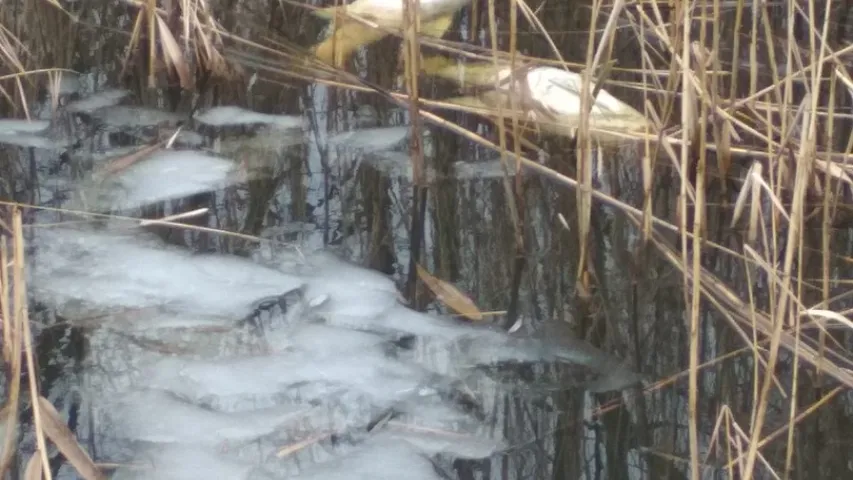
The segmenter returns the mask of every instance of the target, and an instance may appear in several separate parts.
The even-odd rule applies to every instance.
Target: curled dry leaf
[[[809,309],[801,312],[801,315],[807,315],[821,318],[824,322],[828,324],[830,320],[834,320],[839,324],[851,329],[853,329],[853,322],[846,317],[834,311],[823,309]]]
[[[760,209],[761,195],[761,189],[755,184],[759,183],[757,181],[753,183],[750,183],[751,197],[751,201],[748,228],[747,240],[752,244],[758,239],[758,230],[761,213]],[[763,177],[761,173],[762,169],[761,164],[756,164],[757,166],[755,170],[750,175],[760,180]]]
[[[418,276],[431,291],[435,294],[437,299],[458,313],[471,320],[479,321],[483,319],[482,314],[473,301],[451,284],[440,279],[432,275],[425,269],[419,265],[416,265]]]
[[[179,79],[181,87],[188,90],[192,89],[192,78],[189,67],[185,59],[180,47],[163,19],[157,14],[157,23],[164,55],[164,63],[168,66],[172,66]]]
[[[157,14],[157,26],[160,33],[160,40],[163,46],[163,60],[166,65],[174,67],[175,71],[181,83],[181,88],[188,90],[192,89],[192,76],[188,65],[180,46],[173,35],[165,21]]]
[[[823,160],[815,159],[815,166],[837,180],[845,183],[850,186],[853,186],[853,180],[841,165]]]
[[[24,480],[42,480],[42,464],[40,451],[36,450],[27,462],[24,475]]]
[[[100,471],[86,452],[80,447],[71,431],[61,419],[58,412],[48,400],[40,396],[37,401],[42,417],[42,427],[45,435],[56,445],[59,450],[83,478],[87,480],[105,480],[106,478]]]
[[[738,194],[730,223],[730,228],[734,228],[740,219],[747,201],[750,197],[753,190],[758,189],[754,184],[753,175],[756,170],[758,171],[760,177],[761,167],[761,163],[755,162],[750,168],[745,177],[745,180]]]

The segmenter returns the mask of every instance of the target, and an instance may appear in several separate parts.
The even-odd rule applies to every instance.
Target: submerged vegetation
[[[83,479],[101,478],[116,469],[132,478],[146,478],[145,467],[134,463],[140,443],[153,448],[152,464],[165,465],[180,451],[174,474],[274,478],[302,470],[301,460],[319,463],[316,478],[345,478],[324,459],[342,443],[357,444],[363,432],[393,431],[366,450],[346,447],[345,469],[361,478],[847,478],[853,474],[845,436],[850,427],[853,348],[848,292],[851,251],[851,6],[836,2],[561,2],[419,0],[359,0],[347,6],[289,1],[102,1],[16,0],[0,7],[0,285],[4,365],[1,473],[11,478],[52,478],[65,460]],[[59,360],[77,356],[50,350],[77,344],[99,363],[86,378],[97,385],[105,417],[76,429],[77,401],[57,396],[80,372]],[[529,342],[504,333],[518,328],[547,332],[555,324],[586,340],[583,347],[537,349],[564,334],[548,333]],[[260,456],[261,470],[228,458],[220,464],[186,443],[192,438],[219,452],[234,448],[240,462]],[[582,373],[529,367],[531,357],[578,363]],[[441,368],[408,362],[413,337]],[[350,417],[334,419],[316,373]],[[330,248],[386,277],[310,251]],[[131,433],[94,447],[111,422]],[[151,389],[142,396],[121,389],[141,378]],[[298,417],[306,431],[284,433],[278,427]],[[377,471],[382,455],[397,455],[388,470]],[[506,438],[495,440],[473,416]],[[456,418],[447,398],[470,415]],[[418,446],[418,455],[401,446],[400,438]],[[426,384],[439,400],[421,398]],[[188,254],[227,253],[253,259]],[[594,394],[578,397],[579,384]],[[417,420],[400,426],[403,413]]]

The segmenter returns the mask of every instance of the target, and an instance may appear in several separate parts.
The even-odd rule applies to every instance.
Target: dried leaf
[[[644,155],[641,162],[644,196],[642,224],[642,235],[643,243],[647,243],[651,237],[653,209],[653,193],[652,189],[654,180],[653,175],[654,168],[651,159],[650,155]]]
[[[156,62],[156,28],[155,19],[157,15],[156,10],[156,1],[149,0],[146,4],[145,11],[147,15],[147,20],[146,25],[148,29],[148,84],[149,88],[156,88],[155,68]]]
[[[435,294],[437,299],[458,313],[472,320],[479,321],[483,319],[482,313],[476,306],[473,301],[451,284],[435,277],[420,265],[416,265],[418,276],[431,291]]]
[[[42,464],[40,451],[37,449],[29,459],[27,463],[24,475],[24,480],[42,480]]]
[[[15,440],[18,434],[18,426],[17,417],[18,409],[17,407],[19,386],[15,386],[11,389],[14,396],[14,400],[9,400],[0,411],[0,432],[4,432],[0,437],[0,467],[0,475],[7,471],[15,453]]]
[[[840,324],[852,330],[853,330],[853,322],[846,317],[838,313],[829,310],[821,309],[809,309],[802,312],[801,311],[801,315],[808,315],[813,316],[820,317],[825,320],[834,320]]]
[[[751,201],[748,227],[747,240],[750,244],[754,244],[758,237],[758,230],[761,213],[761,189],[756,188],[754,184],[751,185],[752,195]],[[760,170],[761,166],[759,163],[758,168],[753,174],[757,178],[761,178]]]
[[[188,90],[192,89],[192,78],[189,67],[177,42],[163,19],[158,14],[157,22],[164,54],[164,60],[167,65],[171,65],[179,77],[181,88]]]
[[[103,175],[120,173],[137,162],[156,152],[162,147],[165,142],[159,142],[155,144],[143,147],[136,151],[128,155],[113,160],[98,173]]]
[[[741,217],[744,207],[753,190],[758,188],[754,186],[753,173],[757,169],[760,177],[761,164],[755,162],[750,168],[745,177],[745,180],[738,194],[735,204],[730,224],[730,228],[734,228]]]
[[[753,179],[767,195],[775,207],[777,212],[783,216],[786,222],[790,222],[790,218],[781,200],[774,189],[762,178],[760,170],[756,169],[753,173]]]
[[[143,15],[144,9],[140,9],[139,13],[137,14],[133,29],[130,37],[124,58],[122,62],[122,68],[119,75],[119,78],[124,78],[127,69],[129,65],[131,56],[140,40],[142,24],[144,20],[144,16]]]
[[[823,160],[815,159],[815,165],[818,169],[822,170],[834,178],[849,185],[853,186],[853,181],[841,165]]]
[[[40,396],[38,400],[38,404],[41,415],[43,433],[56,445],[59,450],[83,478],[87,480],[105,480],[106,478],[100,471],[86,452],[80,447],[71,431],[61,419],[59,414],[48,400]]]

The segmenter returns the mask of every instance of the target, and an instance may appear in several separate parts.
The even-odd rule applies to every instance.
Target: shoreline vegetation
[[[101,479],[116,465],[97,465],[40,388],[43,373],[34,339],[27,281],[27,230],[52,227],[25,222],[35,211],[54,211],[36,203],[35,151],[67,152],[82,144],[72,131],[82,125],[98,135],[116,125],[139,127],[153,141],[95,164],[76,209],[55,212],[72,222],[101,221],[120,203],[130,209],[150,204],[138,175],[159,186],[183,172],[169,172],[151,159],[208,177],[155,198],[159,201],[201,196],[206,190],[248,183],[263,201],[246,200],[246,219],[221,230],[204,224],[207,206],[127,220],[133,228],[170,229],[242,253],[265,243],[261,229],[277,199],[270,184],[287,181],[293,198],[301,198],[303,167],[268,160],[308,138],[319,143],[320,122],[355,122],[348,111],[368,105],[383,119],[396,118],[407,130],[370,129],[361,150],[377,142],[407,146],[404,153],[375,148],[373,161],[405,172],[405,198],[390,198],[391,180],[361,175],[369,248],[361,263],[376,270],[395,263],[400,295],[412,309],[437,308],[476,323],[497,311],[514,325],[533,290],[551,294],[549,308],[530,307],[543,317],[570,320],[577,336],[620,357],[651,383],[626,394],[599,398],[593,416],[609,431],[631,430],[631,438],[606,438],[607,478],[626,478],[636,462],[649,478],[844,478],[851,473],[844,433],[852,422],[848,393],[853,384],[849,283],[853,130],[851,6],[819,1],[753,4],[740,1],[664,2],[559,2],[420,0],[420,11],[404,0],[358,0],[347,8],[326,3],[320,9],[297,1],[219,3],[201,0],[96,2],[8,1],[0,13],[0,143],[5,159],[0,166],[0,293],[5,374],[0,478],[52,478],[54,446],[83,479]],[[499,187],[480,197],[446,189],[475,147],[490,153]],[[204,145],[189,125],[237,131],[217,145],[231,160],[205,153],[194,156],[172,152]],[[476,231],[474,277],[462,276],[461,231],[477,228],[474,219],[503,227]],[[550,435],[556,452],[581,452],[580,440],[559,433],[584,422],[560,417]],[[593,474],[572,454],[549,463],[551,475]],[[240,143],[247,125],[262,125],[263,148]],[[463,199],[475,212],[483,201],[497,202],[486,214],[461,219]],[[405,226],[407,237],[389,240],[392,221]],[[23,438],[33,439],[32,457],[19,458]],[[310,224],[303,202],[288,215]],[[307,104],[305,91],[322,87],[322,99]],[[474,169],[465,180],[487,177]],[[332,177],[324,156],[322,176]],[[47,104],[50,116],[33,110]],[[121,199],[102,192],[117,188]]]

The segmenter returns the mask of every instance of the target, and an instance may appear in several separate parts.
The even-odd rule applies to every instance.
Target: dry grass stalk
[[[47,455],[46,437],[52,441],[83,477],[88,480],[98,480],[104,477],[78,443],[53,406],[39,394],[37,380],[39,373],[36,369],[35,357],[28,313],[22,216],[19,208],[12,207],[12,245],[5,236],[0,237],[0,310],[2,316],[4,361],[7,366],[7,380],[9,387],[8,399],[0,414],[7,426],[3,444],[4,455],[0,464],[0,474],[9,470],[16,450],[18,427],[18,415],[21,399],[22,358],[26,365],[28,375],[29,399],[35,399],[32,410],[37,448],[35,454],[27,461],[24,477],[30,479],[52,479],[51,470]]]
[[[95,176],[99,178],[121,173],[133,165],[157,152],[162,150],[167,141],[162,141],[154,144],[142,147],[131,153],[121,157],[110,160],[108,164],[104,166],[102,170],[95,172]]]
[[[3,349],[4,363],[7,367],[7,381],[8,389],[7,402],[2,409],[3,421],[6,426],[2,448],[3,456],[0,460],[0,474],[4,474],[10,467],[14,457],[18,432],[18,417],[20,401],[21,351],[19,317],[12,314],[17,312],[12,307],[12,291],[8,265],[11,265],[7,237],[0,234],[0,296],[0,307],[2,311],[3,337]]]
[[[517,199],[509,182],[507,147],[507,133],[503,107],[508,107],[510,112],[520,112],[516,98],[510,95],[508,106],[498,102],[497,107],[498,142],[500,154],[500,159],[504,173],[502,184],[510,216],[515,234],[516,247],[520,252],[524,243],[523,227]],[[488,6],[489,33],[492,50],[492,56],[491,60],[492,74],[485,74],[481,79],[483,85],[493,84],[496,91],[502,81],[496,73],[500,72],[498,60],[498,46],[497,25],[494,1],[490,0]],[[509,72],[516,71],[517,20],[516,11],[516,0],[511,0],[510,5],[511,16],[510,31]],[[517,159],[520,155],[520,144],[518,139],[524,138],[517,114],[513,113],[511,119],[512,131],[515,147],[514,152]],[[522,175],[517,175],[517,191],[521,192]],[[520,164],[516,159],[515,166],[515,171],[520,172]],[[515,84],[515,80],[510,73],[509,81]]]
[[[682,138],[681,159],[683,172],[689,170],[688,161],[696,162],[695,188],[696,192],[695,202],[693,208],[692,242],[688,249],[688,238],[682,233],[682,257],[685,267],[690,266],[694,279],[701,275],[703,247],[702,243],[705,206],[705,192],[706,174],[704,136],[699,136],[698,131],[704,132],[704,108],[698,112],[693,80],[694,75],[701,86],[705,84],[704,72],[702,58],[694,63],[700,68],[697,72],[684,68],[682,80]],[[699,414],[698,403],[700,393],[699,382],[700,310],[702,293],[699,283],[694,281],[685,285],[685,304],[689,305],[688,402],[688,426],[691,474],[689,478],[700,478]],[[690,9],[686,5],[682,5],[684,16],[682,26],[682,65],[691,65],[690,49],[686,47],[690,43],[691,27]],[[687,216],[688,210],[685,179],[682,178],[682,193],[680,197],[683,233],[687,230]],[[700,152],[698,161],[689,154],[696,151]],[[692,259],[688,260],[688,252],[692,252]],[[701,142],[697,147],[696,140]]]
[[[749,479],[757,469],[788,471],[794,446],[793,430],[797,423],[838,393],[834,390],[804,410],[797,401],[797,388],[785,390],[774,373],[783,349],[794,356],[794,386],[801,361],[850,388],[853,376],[834,354],[830,336],[822,329],[817,343],[800,335],[803,317],[818,316],[849,327],[846,317],[830,309],[831,230],[821,232],[821,288],[824,306],[807,301],[804,254],[809,250],[802,233],[806,221],[813,213],[806,196],[820,195],[823,225],[829,225],[839,204],[837,189],[853,186],[849,153],[853,135],[849,136],[846,150],[830,143],[841,115],[835,112],[835,99],[853,84],[843,68],[842,56],[853,51],[853,45],[830,50],[828,15],[819,20],[816,2],[787,4],[787,35],[774,35],[774,21],[768,8],[757,8],[742,40],[740,28],[747,5],[737,2],[729,85],[739,84],[740,42],[748,41],[747,91],[724,90],[721,69],[721,25],[716,22],[709,45],[705,7],[720,15],[720,0],[704,5],[678,4],[677,14],[667,19],[656,2],[622,9],[622,2],[612,6],[603,29],[591,31],[579,96],[582,106],[577,117],[578,178],[570,178],[526,157],[518,144],[509,148],[507,133],[518,139],[545,130],[566,132],[566,124],[541,118],[530,124],[517,96],[477,97],[477,102],[439,102],[418,97],[419,44],[434,46],[466,60],[480,60],[494,72],[480,79],[498,90],[494,70],[507,64],[513,73],[517,64],[532,61],[518,54],[516,6],[556,53],[557,60],[535,59],[536,64],[551,62],[568,69],[553,40],[525,1],[511,1],[509,51],[499,51],[495,2],[489,1],[491,51],[426,38],[449,26],[450,16],[440,17],[434,31],[411,16],[396,25],[404,39],[407,92],[383,92],[352,77],[307,61],[293,74],[273,63],[243,53],[240,62],[255,62],[267,73],[296,76],[348,89],[377,92],[408,106],[416,123],[420,118],[501,152],[501,156],[577,191],[581,253],[585,257],[591,205],[596,200],[622,212],[684,277],[684,303],[689,306],[689,471],[697,479],[706,460],[699,458],[700,341],[700,299],[713,305],[755,357],[753,416],[748,430],[736,423],[725,405],[718,413],[714,435],[725,436],[727,468]],[[627,17],[641,42],[644,104],[641,133],[628,135],[644,143],[642,210],[591,188],[595,125],[591,98],[602,82],[592,77],[607,61],[615,35],[615,19]],[[141,29],[148,26],[149,51],[176,75],[185,89],[191,73],[189,51],[194,48],[197,64],[215,64],[224,33],[212,20],[204,1],[181,0],[183,32],[168,29],[168,12],[157,9],[154,1],[134,2],[141,9],[130,41],[133,47],[141,40]],[[748,227],[746,243],[732,251],[706,239],[705,211],[710,201],[707,190],[711,178],[707,152],[716,152],[718,171],[724,178],[744,156],[750,165],[732,212],[731,226],[745,216]],[[654,216],[652,194],[659,159],[676,172],[681,184],[677,225]],[[451,108],[497,118],[499,137],[497,145],[424,109]],[[27,333],[17,310],[4,301],[4,341],[13,378],[19,378]],[[740,291],[701,266],[703,258],[711,252],[730,256],[746,264],[746,291]],[[328,40],[333,53],[317,55],[339,67],[353,48],[334,49],[334,43],[348,42],[347,25],[360,35],[379,39],[388,32],[349,18]],[[791,402],[786,427],[768,435],[763,430],[771,400],[777,395]],[[0,49],[4,64],[22,73],[26,64],[20,55],[22,44],[0,32]],[[784,431],[788,433],[786,466],[770,463],[761,448]],[[758,272],[769,280],[767,307],[760,307],[750,277]],[[22,102],[24,93],[22,76],[11,76],[17,90],[2,91],[9,101]],[[809,29],[807,47],[797,46],[793,29],[795,19]],[[276,59],[295,57],[292,51],[249,45]],[[19,294],[4,267],[2,281],[4,298]],[[660,233],[678,231],[681,248],[677,253]],[[15,398],[3,409],[8,418],[17,418],[19,386]],[[595,1],[592,16],[594,26],[605,6]],[[511,214],[519,232],[520,208],[513,203]],[[156,71],[157,61],[149,57],[150,72]],[[780,240],[774,232],[787,230],[787,237]],[[31,463],[33,471],[42,464],[35,458]],[[668,58],[670,64],[661,66],[658,58]],[[827,90],[825,72],[832,72]],[[7,447],[14,435],[7,430]],[[762,69],[762,55],[770,59]],[[412,158],[419,166],[417,148]]]
[[[13,290],[11,299],[14,310],[13,315],[17,337],[12,340],[22,344],[28,372],[30,398],[35,399],[39,398],[37,382],[39,374],[35,367],[35,353],[33,347],[28,313],[25,268],[22,216],[20,209],[16,208],[12,211],[12,221],[14,241],[13,249],[14,253],[14,259],[12,265],[12,286]],[[32,411],[38,451],[43,468],[44,477],[48,480],[52,478],[45,439],[40,409],[35,406]]]
[[[0,66],[14,74],[1,76],[0,81],[10,77],[13,80],[15,87],[14,93],[9,91],[0,83],[0,94],[12,105],[20,105],[24,111],[25,118],[30,118],[27,103],[25,100],[26,92],[22,82],[22,78],[27,75],[27,70],[20,56],[20,53],[26,52],[26,48],[15,36],[12,32],[0,23]]]
[[[106,478],[101,472],[86,452],[80,447],[73,433],[61,418],[53,405],[45,397],[39,396],[36,403],[38,409],[42,415],[44,434],[57,446],[59,450],[85,480],[102,480]]]

